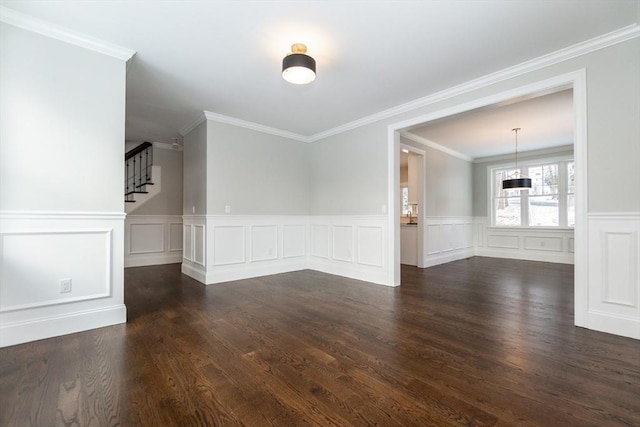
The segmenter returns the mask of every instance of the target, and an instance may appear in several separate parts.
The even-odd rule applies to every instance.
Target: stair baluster
[[[125,154],[125,202],[135,202],[134,194],[139,193],[143,194],[148,193],[146,189],[146,185],[153,185],[151,170],[153,159],[152,143],[148,142],[144,142]]]

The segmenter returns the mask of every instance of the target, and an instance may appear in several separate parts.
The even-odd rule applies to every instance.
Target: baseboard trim
[[[0,326],[0,347],[4,347],[49,338],[125,323],[127,319],[125,304],[93,310],[74,312],[58,316],[45,317],[21,322],[10,323]]]
[[[574,264],[574,254],[568,254],[548,252],[543,252],[537,253],[530,250],[525,253],[515,252],[504,250],[496,250],[485,248],[476,248],[474,252],[475,256],[512,259],[534,261],[555,263],[568,264]]]
[[[206,279],[203,283],[210,285],[223,283],[231,281],[247,279],[264,276],[303,270],[308,269],[308,264],[307,260],[294,260],[296,261],[274,263],[257,266],[253,265],[250,267],[231,268],[223,269],[219,268],[206,274]]]
[[[308,264],[308,269],[349,278],[368,282],[379,285],[390,286],[395,286],[397,285],[390,284],[386,269],[383,271],[367,271],[362,268],[353,267],[353,265],[348,263],[340,263],[335,261],[331,261],[316,259],[311,259]]]
[[[426,255],[424,262],[424,266],[425,268],[447,263],[468,258],[469,258],[475,255],[474,248],[466,248],[443,253],[432,255]]]
[[[125,268],[132,267],[149,266],[153,265],[170,264],[179,263],[183,260],[182,251],[170,254],[148,255],[139,256],[133,255],[128,255],[125,259],[124,266]]]
[[[592,330],[613,334],[635,339],[640,339],[640,319],[613,315],[609,313],[604,313],[596,311],[589,311],[587,315],[588,321],[588,328]]]
[[[202,283],[206,283],[206,273],[204,268],[190,264],[185,263],[184,258],[181,267],[181,272],[186,275]]]

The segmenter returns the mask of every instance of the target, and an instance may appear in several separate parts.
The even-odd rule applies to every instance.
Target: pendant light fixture
[[[296,43],[291,46],[291,53],[284,57],[282,63],[282,75],[285,80],[293,84],[308,84],[315,80],[316,74],[316,63],[314,59],[306,54],[307,49],[306,45],[300,43]]]
[[[518,166],[518,132],[522,128],[514,128],[511,130],[515,132],[515,171],[513,175],[502,181],[502,189],[527,190],[532,187],[532,179],[520,173]]]

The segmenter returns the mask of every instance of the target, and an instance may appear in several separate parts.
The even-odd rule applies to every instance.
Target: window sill
[[[502,231],[521,231],[528,230],[526,231],[549,232],[574,232],[576,228],[572,227],[534,227],[512,226],[488,226],[487,228],[491,230]]]

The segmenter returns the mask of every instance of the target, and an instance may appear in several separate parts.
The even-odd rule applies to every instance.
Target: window
[[[409,196],[408,187],[402,187],[401,190],[401,196],[402,214],[405,215],[409,215],[411,212],[411,207],[409,203]]]
[[[556,227],[575,227],[575,162],[570,159],[554,160],[524,165],[518,170],[496,166],[490,167],[492,212],[493,226]],[[516,173],[520,172],[530,177],[532,181],[532,187],[529,191],[513,190],[502,190],[502,181]]]

